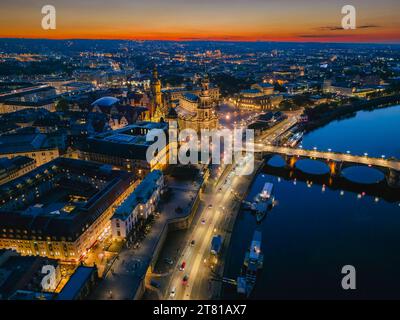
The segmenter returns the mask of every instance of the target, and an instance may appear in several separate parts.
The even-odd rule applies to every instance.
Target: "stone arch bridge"
[[[375,168],[384,173],[388,185],[392,187],[400,187],[400,161],[396,159],[376,158],[365,155],[354,155],[347,153],[340,153],[328,151],[308,150],[300,148],[294,148],[270,145],[254,144],[254,151],[257,157],[263,158],[268,156],[277,155],[281,155],[285,160],[287,168],[293,168],[298,160],[307,159],[311,159],[325,162],[329,168],[331,176],[339,175],[344,168],[352,166],[366,166]]]

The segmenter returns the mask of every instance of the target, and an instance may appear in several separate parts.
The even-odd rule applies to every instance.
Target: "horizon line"
[[[54,38],[32,37],[1,37],[0,35],[0,40],[38,40],[61,41],[91,40],[94,41],[121,41],[144,42],[225,42],[248,43],[288,43],[311,44],[363,44],[386,45],[400,45],[400,41],[396,42],[362,42],[364,41],[357,42],[337,41],[339,42],[331,41],[313,41],[291,40],[282,41],[276,40],[256,40],[251,39],[247,40],[243,39],[242,40],[228,39],[166,39],[146,39],[110,38],[97,38],[93,37],[83,38]]]

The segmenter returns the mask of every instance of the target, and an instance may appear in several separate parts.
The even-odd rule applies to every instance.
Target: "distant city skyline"
[[[111,1],[99,0],[95,1],[85,0],[56,0],[45,2],[34,0],[2,0],[2,18],[0,22],[0,38],[97,39],[167,40],[264,41],[323,42],[345,42],[400,43],[400,22],[398,18],[399,0],[383,0],[378,2],[370,0],[336,1],[323,2],[315,0],[263,0],[205,0],[201,1],[183,0],[119,0]],[[42,30],[41,25],[41,7],[46,4],[54,5],[57,11],[57,30]],[[347,4],[355,6],[357,10],[357,30],[342,30],[341,25],[341,8]]]

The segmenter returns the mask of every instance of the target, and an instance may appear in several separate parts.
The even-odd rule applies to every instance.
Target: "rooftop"
[[[59,300],[72,300],[76,299],[82,289],[85,285],[91,278],[93,273],[96,272],[96,268],[94,267],[79,266],[66,284],[58,295],[56,299]]]
[[[0,154],[19,153],[23,152],[27,152],[44,149],[48,149],[46,143],[47,138],[45,134],[42,134],[38,132],[26,132],[22,131],[24,132],[19,132],[15,133],[7,134],[0,136]]]
[[[145,122],[136,123],[117,130],[109,131],[87,138],[79,144],[78,149],[82,151],[100,154],[105,154],[121,158],[146,160],[146,154],[148,147],[154,143],[153,141],[146,141],[146,136],[149,131],[155,129],[159,129],[164,131],[167,136],[168,132],[168,124],[163,122]]]
[[[119,103],[119,99],[115,98],[116,97],[106,96],[108,97],[103,97],[99,99],[98,99],[91,104],[93,106],[106,107],[110,107],[114,105]]]

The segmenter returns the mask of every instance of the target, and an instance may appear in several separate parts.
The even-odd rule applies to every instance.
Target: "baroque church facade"
[[[186,91],[179,95],[172,102],[170,97],[163,97],[161,82],[158,76],[157,68],[154,68],[152,77],[149,96],[150,100],[149,107],[149,119],[156,122],[164,120],[169,122],[175,120],[178,124],[178,129],[182,130],[190,128],[199,133],[203,129],[213,130],[218,128],[219,124],[216,109],[217,102],[215,92],[217,90],[214,86],[210,95],[210,83],[207,76],[202,79],[201,84],[201,88],[195,92]]]

